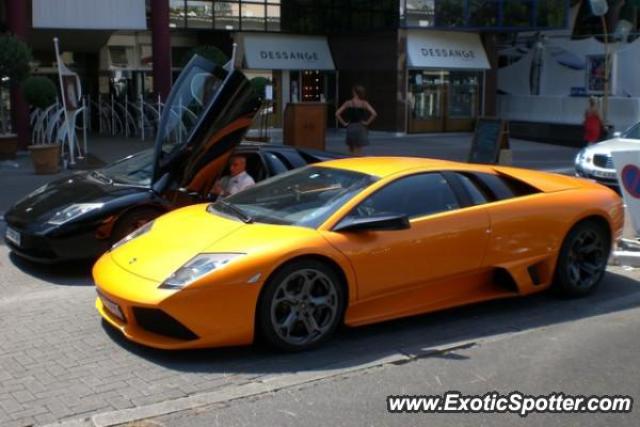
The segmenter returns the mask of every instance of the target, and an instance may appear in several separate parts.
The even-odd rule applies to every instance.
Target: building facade
[[[191,49],[196,46],[213,45],[230,56],[236,44],[238,63],[249,75],[267,77],[272,81],[275,125],[280,125],[283,109],[291,102],[319,102],[327,105],[330,126],[336,126],[332,112],[351,95],[351,86],[362,83],[368,90],[370,100],[380,114],[372,128],[402,132],[438,132],[471,130],[478,115],[496,115],[497,47],[504,34],[568,28],[570,0],[225,0],[109,0],[3,0],[5,8],[20,11],[29,19],[22,32],[34,51],[36,73],[53,75],[55,71],[52,38],[58,36],[71,66],[80,73],[86,92],[92,96],[165,96]]]

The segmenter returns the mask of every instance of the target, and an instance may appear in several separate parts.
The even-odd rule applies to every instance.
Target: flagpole
[[[61,60],[59,49],[59,41],[57,37],[54,37],[53,41],[54,41],[55,50],[59,77],[59,81],[61,92],[62,97],[65,121],[67,128],[67,141],[69,149],[69,165],[75,165],[74,152],[73,142],[71,139],[71,129],[67,107],[66,102],[64,83],[62,75]]]

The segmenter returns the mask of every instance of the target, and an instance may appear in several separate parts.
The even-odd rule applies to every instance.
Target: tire
[[[603,226],[594,221],[583,221],[572,228],[564,240],[559,256],[554,279],[554,290],[562,296],[571,297],[578,297],[586,295],[596,289],[604,276],[606,269],[611,248],[609,234]]]
[[[259,335],[266,344],[277,349],[292,352],[307,350],[318,346],[330,339],[337,327],[342,321],[346,300],[344,287],[334,269],[322,262],[314,260],[299,260],[286,265],[269,278],[259,299],[256,320],[256,328]]]
[[[153,220],[162,214],[157,209],[148,208],[137,208],[125,214],[118,219],[111,234],[111,244],[113,245],[143,225]]]

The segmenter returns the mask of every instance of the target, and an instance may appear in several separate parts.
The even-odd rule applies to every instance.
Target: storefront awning
[[[245,68],[259,70],[334,70],[335,66],[326,37],[316,37],[289,35],[261,34],[241,34],[239,38],[240,44],[243,48]]]
[[[491,67],[478,33],[473,33],[442,31],[410,30],[407,36],[407,49],[408,67],[414,69],[473,70],[485,70]]]

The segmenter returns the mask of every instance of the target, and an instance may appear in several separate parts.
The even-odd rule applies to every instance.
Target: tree
[[[18,86],[29,74],[30,70],[31,52],[25,43],[13,36],[0,36],[0,92],[7,86]],[[0,114],[0,132],[4,132],[8,128],[4,114]],[[2,98],[0,93],[0,103]]]

